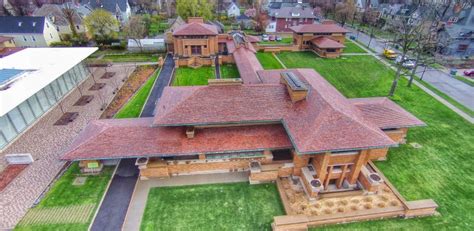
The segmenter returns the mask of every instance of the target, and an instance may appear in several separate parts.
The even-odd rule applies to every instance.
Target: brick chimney
[[[188,19],[188,23],[204,23],[204,19],[201,17],[189,17]]]
[[[296,75],[292,72],[282,72],[281,75],[280,83],[281,83],[287,86],[287,90],[290,97],[293,103],[306,99],[306,97],[308,94],[308,88],[302,80]]]

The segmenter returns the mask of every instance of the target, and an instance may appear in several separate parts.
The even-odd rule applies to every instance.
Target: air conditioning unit
[[[383,180],[378,173],[370,173],[367,177],[368,180],[370,184],[375,185],[376,185],[380,184],[384,182]]]

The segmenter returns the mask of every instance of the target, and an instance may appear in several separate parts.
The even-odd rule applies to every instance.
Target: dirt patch
[[[0,192],[7,187],[9,183],[13,181],[28,165],[24,164],[20,164],[18,165],[8,165],[0,174]]]
[[[92,91],[96,91],[101,89],[105,87],[106,85],[106,83],[96,83],[90,87],[89,90]]]
[[[104,112],[101,117],[101,119],[108,118],[112,118],[123,106],[129,99],[146,81],[154,72],[157,67],[156,65],[147,65],[145,66],[138,66],[126,81],[116,95]]]
[[[60,119],[55,122],[54,125],[66,125],[72,122],[78,117],[79,113],[77,112],[67,112],[63,114]]]
[[[87,104],[93,100],[94,96],[92,95],[84,95],[80,97],[74,104],[74,106],[83,106]]]
[[[115,72],[106,72],[99,78],[104,79],[109,79],[115,76]]]

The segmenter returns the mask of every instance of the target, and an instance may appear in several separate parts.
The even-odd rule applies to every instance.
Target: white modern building
[[[83,61],[90,55],[98,49],[96,48],[28,48],[0,59],[0,150],[4,148],[18,137],[40,118],[50,110],[80,83],[88,77],[89,73]]]

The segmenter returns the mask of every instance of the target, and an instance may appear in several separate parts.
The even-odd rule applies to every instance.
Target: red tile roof
[[[296,26],[290,27],[290,30],[297,33],[345,33],[349,32],[349,31],[337,25],[333,24],[303,24]]]
[[[177,28],[173,33],[173,35],[177,36],[190,35],[217,35],[218,33],[216,26],[208,24],[195,22],[190,22],[192,23],[187,23]]]
[[[426,124],[411,114],[389,99],[385,97],[378,97],[374,98],[355,98],[350,100],[362,113],[365,117],[380,128],[383,129],[398,128],[420,126],[425,126]]]
[[[342,44],[329,38],[325,37],[318,37],[311,40],[311,42],[315,45],[320,48],[342,48],[346,47]]]
[[[261,41],[260,37],[256,36],[248,35],[246,35],[248,41],[252,43],[256,43]]]
[[[67,151],[62,157],[63,160],[102,159],[136,157],[167,156],[207,153],[232,152],[241,151],[257,151],[267,149],[272,149],[291,148],[291,144],[283,127],[278,124],[258,126],[245,126],[214,128],[196,129],[195,137],[190,139],[185,136],[185,127],[151,127],[153,118],[139,118],[137,119],[117,119],[99,120],[91,122],[79,135]]]
[[[397,145],[389,138],[374,124],[365,119],[361,112],[322,77],[312,69],[298,69],[292,71],[309,86],[310,90],[306,99],[296,103],[292,103],[285,87],[280,84],[267,84],[232,86],[182,87],[167,87],[157,106],[154,125],[159,126],[209,125],[211,124],[248,123],[282,122],[294,146],[299,153],[316,153],[328,151],[384,147]],[[272,71],[273,75],[278,72]]]
[[[234,60],[239,71],[240,76],[242,79],[244,84],[253,84],[262,83],[257,74],[257,71],[264,70],[260,63],[255,54],[255,50],[249,42],[248,48],[242,47],[235,49],[235,44],[233,50],[234,51],[230,51],[229,46],[228,47],[230,53],[232,53]]]

